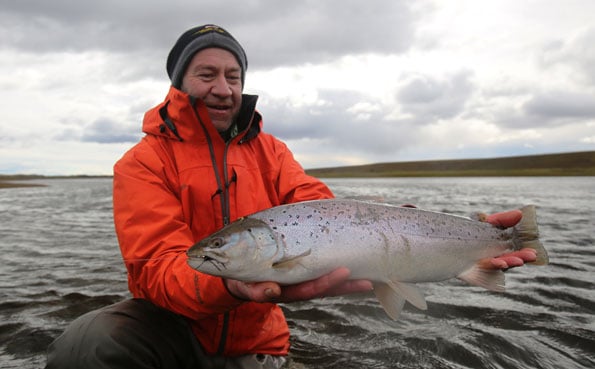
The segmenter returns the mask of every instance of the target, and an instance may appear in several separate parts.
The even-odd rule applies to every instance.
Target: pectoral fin
[[[297,255],[293,255],[287,256],[272,264],[272,268],[279,269],[290,269],[294,267],[299,264],[303,258],[311,254],[311,249],[308,249],[308,250],[301,254]]]
[[[406,301],[408,301],[419,309],[426,310],[427,306],[425,299],[417,287],[410,284],[399,282],[390,282],[386,283],[374,283],[374,291],[379,301],[388,315],[394,320],[398,318]]]

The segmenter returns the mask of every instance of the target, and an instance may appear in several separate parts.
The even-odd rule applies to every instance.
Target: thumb
[[[270,302],[270,301],[280,297],[281,293],[281,288],[277,283],[271,282],[264,282],[252,283],[226,279],[225,284],[231,295],[239,299],[244,300],[258,302]]]

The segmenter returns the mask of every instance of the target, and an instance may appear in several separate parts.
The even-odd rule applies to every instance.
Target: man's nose
[[[214,83],[211,90],[212,93],[218,96],[229,96],[232,94],[232,90],[230,85],[224,75],[219,75],[214,81]]]

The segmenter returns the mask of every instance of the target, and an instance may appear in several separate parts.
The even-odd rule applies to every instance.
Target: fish
[[[545,266],[549,261],[548,253],[539,239],[535,205],[521,207],[522,217],[516,226],[504,229],[467,217],[415,208],[347,199],[324,199],[307,201],[277,206],[240,218],[191,246],[186,252],[188,265],[197,271],[216,276],[248,282],[274,281],[284,286],[315,279],[340,267],[347,267],[351,270],[350,279],[363,279],[372,281],[376,297],[390,318],[397,320],[406,302],[422,310],[427,310],[427,303],[417,283],[435,282],[458,278],[470,284],[494,291],[504,292],[505,279],[503,271],[484,268],[480,260],[499,256],[505,253],[529,247],[536,250],[537,258],[532,264]]]

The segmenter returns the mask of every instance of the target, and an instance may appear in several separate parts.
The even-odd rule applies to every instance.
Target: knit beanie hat
[[[181,35],[171,50],[168,56],[166,65],[167,71],[173,86],[177,88],[181,87],[183,77],[188,66],[193,56],[199,51],[203,49],[213,47],[225,49],[233,54],[236,58],[241,68],[241,76],[242,86],[244,85],[245,75],[247,68],[247,58],[244,49],[232,35],[222,28],[216,25],[209,24],[196,27],[190,29]]]

